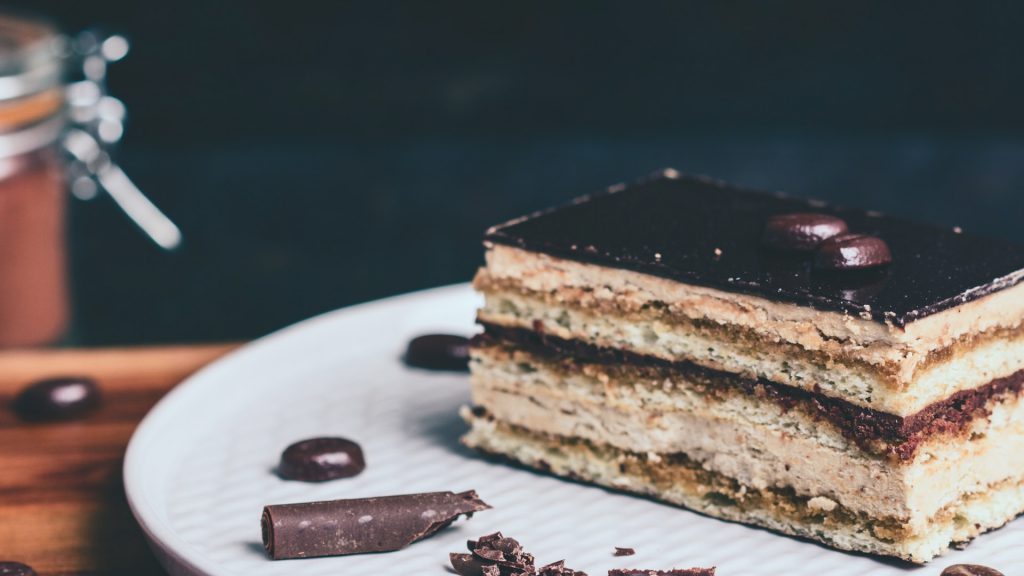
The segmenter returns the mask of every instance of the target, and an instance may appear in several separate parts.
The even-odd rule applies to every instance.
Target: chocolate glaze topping
[[[812,201],[747,190],[707,179],[677,176],[674,171],[667,171],[628,187],[619,187],[491,228],[486,234],[486,242],[513,246],[568,259],[642,272],[679,281],[831,311],[847,312],[902,327],[915,320],[1017,284],[1024,276],[1024,249],[1013,244],[864,211],[828,206]],[[839,217],[848,224],[850,232],[880,237],[891,250],[892,264],[883,270],[830,272],[814,271],[812,260],[799,254],[778,253],[760,242],[768,218],[794,212],[813,212]]]
[[[845,436],[869,453],[890,455],[905,461],[912,460],[919,445],[933,435],[963,431],[975,418],[988,416],[988,401],[995,396],[1018,396],[1024,389],[1024,370],[973,389],[958,392],[943,400],[932,404],[913,415],[904,417],[856,405],[841,399],[767,380],[746,378],[735,374],[713,370],[688,362],[674,362],[617,349],[599,347],[576,340],[567,340],[529,330],[484,324],[485,333],[474,338],[472,346],[483,347],[502,342],[511,343],[540,357],[586,363],[645,366],[668,368],[712,391],[717,386],[735,387],[750,395],[774,402],[785,410],[799,409],[813,417],[829,421]]]

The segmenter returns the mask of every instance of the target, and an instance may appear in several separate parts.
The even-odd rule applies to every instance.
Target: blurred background
[[[128,105],[128,125],[116,159],[144,191],[179,224],[186,240],[180,250],[166,254],[147,241],[105,196],[71,203],[70,228],[74,320],[70,343],[101,344],[248,339],[325,310],[402,292],[470,279],[481,258],[480,234],[490,224],[667,166],[763,188],[867,207],[1024,242],[1024,3],[620,2],[264,2],[182,0],[175,2],[32,0],[7,4],[49,16],[67,33],[91,27],[126,35],[133,51],[109,69],[109,90]]]

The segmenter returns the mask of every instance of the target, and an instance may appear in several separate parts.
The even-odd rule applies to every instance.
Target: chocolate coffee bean
[[[457,371],[467,371],[469,359],[469,340],[462,336],[443,334],[430,334],[414,338],[409,342],[404,359],[407,364],[414,367],[436,370]]]
[[[355,476],[362,472],[366,466],[362,450],[358,444],[347,439],[332,437],[320,437],[301,441],[288,446],[282,454],[277,473],[286,479],[310,482],[318,482]]]
[[[14,402],[14,410],[23,419],[36,421],[73,419],[87,414],[99,406],[101,398],[99,387],[93,380],[83,377],[63,377],[39,381],[28,386],[19,393]]]
[[[817,268],[823,270],[855,270],[873,268],[887,265],[892,262],[892,256],[888,246],[882,238],[860,234],[844,234],[830,238],[823,242],[816,251],[814,263]]]
[[[767,221],[762,238],[763,243],[773,248],[781,250],[804,251],[812,251],[826,239],[848,232],[847,223],[838,217],[816,213],[789,213],[770,217]]]
[[[958,564],[950,566],[943,570],[940,576],[1004,576],[1001,572],[985,566],[979,565]]]
[[[8,562],[0,561],[0,576],[37,576],[37,573],[30,566],[17,562]]]

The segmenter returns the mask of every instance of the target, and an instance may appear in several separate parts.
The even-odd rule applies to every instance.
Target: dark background
[[[162,253],[142,238],[106,198],[74,204],[72,218],[77,343],[91,344],[251,338],[325,310],[401,292],[469,279],[481,259],[480,236],[486,225],[665,167],[862,206],[1024,242],[1024,3],[757,2],[266,2],[31,1],[10,3],[50,15],[69,32],[94,25],[129,36],[134,51],[111,69],[111,90],[129,105],[130,124],[118,158],[140,186],[181,225],[187,242],[177,254]]]

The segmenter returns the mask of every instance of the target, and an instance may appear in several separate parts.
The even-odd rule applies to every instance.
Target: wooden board
[[[96,574],[148,575],[162,574],[128,508],[124,494],[121,471],[125,447],[138,422],[162,395],[198,368],[236,347],[232,344],[108,349],[85,349],[0,352],[0,560],[16,560],[33,566],[41,576]],[[24,385],[38,379],[66,375],[86,375],[95,378],[104,391],[104,405],[97,411],[81,421],[42,424],[21,422],[10,410],[11,399]]]

